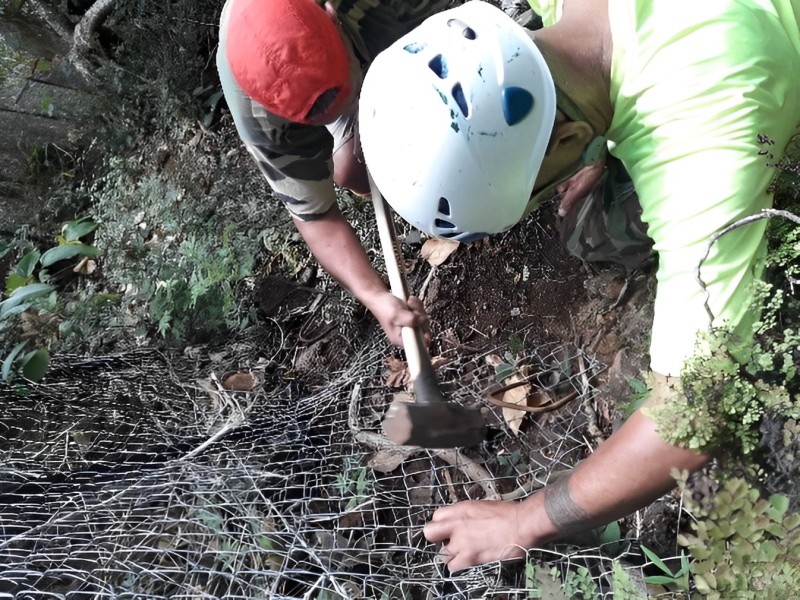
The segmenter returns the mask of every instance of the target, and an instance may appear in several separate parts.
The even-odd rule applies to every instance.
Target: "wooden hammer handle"
[[[408,302],[409,293],[404,269],[400,264],[398,258],[400,254],[395,228],[390,211],[370,174],[369,182],[384,259],[392,293],[402,301]],[[413,381],[417,404],[428,404],[442,399],[437,380],[424,341],[424,337],[420,328],[402,327],[401,333],[411,379]]]

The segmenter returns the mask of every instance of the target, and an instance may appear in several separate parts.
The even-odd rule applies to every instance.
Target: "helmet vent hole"
[[[438,207],[438,213],[447,216],[451,216],[451,211],[449,202],[445,197],[440,197]]]
[[[445,79],[448,74],[448,69],[447,64],[444,58],[440,53],[430,60],[429,65],[430,69],[441,79]]]
[[[534,103],[534,99],[531,93],[525,89],[517,87],[507,87],[501,91],[501,100],[503,112],[506,123],[510,126],[516,125],[523,120],[532,110]]]
[[[449,27],[457,28],[461,28],[461,33],[463,37],[469,40],[475,40],[477,37],[475,30],[468,26],[462,21],[458,19],[450,19],[447,23]]]
[[[436,227],[443,229],[455,229],[456,227],[454,224],[448,221],[440,219],[435,219],[434,223]]]
[[[417,42],[413,42],[404,46],[404,50],[412,54],[416,54],[420,52],[425,49],[426,45],[425,43]]]
[[[465,118],[469,117],[469,107],[466,100],[462,87],[460,83],[456,83],[453,87],[452,91],[452,95],[454,99],[459,107],[462,113]]]

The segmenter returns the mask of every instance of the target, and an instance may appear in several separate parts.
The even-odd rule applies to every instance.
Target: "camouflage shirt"
[[[230,71],[225,50],[228,31],[228,10],[233,0],[227,0],[221,16],[219,49],[217,55],[217,63],[223,91],[239,135],[273,190],[275,197],[282,201],[293,215],[304,220],[312,220],[328,211],[336,200],[332,176],[332,157],[334,140],[330,130],[341,129],[341,123],[334,123],[327,127],[294,123],[270,113],[245,93],[237,84]],[[362,72],[366,69],[376,55],[429,16],[446,8],[452,4],[451,0],[329,0],[336,8],[341,23],[351,40],[355,51],[362,62]],[[352,121],[354,116],[349,115],[341,119]],[[316,0],[321,6],[325,0]]]

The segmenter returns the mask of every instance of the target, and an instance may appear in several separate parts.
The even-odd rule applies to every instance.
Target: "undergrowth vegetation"
[[[255,275],[277,268],[294,275],[309,258],[282,209],[263,200],[263,189],[241,190],[228,156],[221,152],[213,164],[182,172],[164,168],[157,149],[163,145],[175,156],[197,135],[213,139],[219,123],[219,90],[214,78],[213,55],[220,2],[180,0],[172,3],[122,2],[110,24],[118,38],[105,73],[115,90],[114,109],[101,119],[102,142],[96,142],[92,154],[105,156],[86,177],[50,192],[70,197],[80,210],[43,237],[20,236],[0,250],[12,264],[4,279],[4,299],[0,307],[0,359],[3,379],[36,380],[45,376],[50,353],[60,351],[103,352],[122,344],[166,343],[180,347],[246,329],[257,318],[250,295]],[[712,472],[721,490],[711,498],[695,500],[685,476],[678,476],[691,526],[677,540],[690,559],[687,567],[673,569],[652,553],[646,556],[650,580],[661,597],[687,597],[694,593],[711,598],[790,598],[800,578],[800,464],[800,398],[800,226],[788,219],[770,220],[768,278],[753,291],[753,308],[761,315],[755,327],[755,343],[742,345],[730,332],[718,331],[709,336],[708,352],[691,363],[683,378],[684,398],[654,415],[667,441],[695,449],[720,452]],[[539,565],[529,565],[525,573],[533,590],[558,590],[566,598],[594,598],[600,592],[585,566],[562,572]],[[786,175],[775,188],[780,208],[800,215],[799,152],[785,167]],[[364,466],[348,465],[349,477],[338,482],[340,492],[358,501],[368,498],[373,482]],[[617,560],[608,574],[618,598],[640,598],[640,591]]]

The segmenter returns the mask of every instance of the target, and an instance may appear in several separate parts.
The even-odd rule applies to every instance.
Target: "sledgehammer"
[[[422,331],[418,328],[404,327],[401,332],[415,398],[413,403],[396,400],[391,403],[383,421],[383,429],[388,438],[397,444],[435,448],[467,447],[479,444],[485,436],[485,425],[479,412],[445,400],[442,394],[425,345]],[[370,175],[369,181],[383,253],[392,293],[405,302],[409,295],[404,271],[398,260],[399,251],[394,224],[387,205]]]

